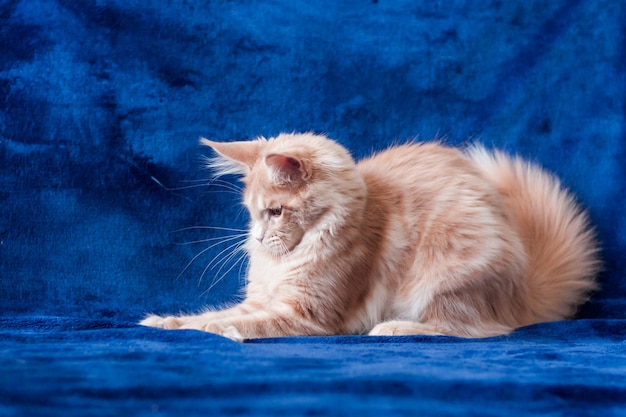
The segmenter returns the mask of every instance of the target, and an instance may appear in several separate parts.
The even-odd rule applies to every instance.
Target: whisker
[[[197,183],[202,183],[207,186],[212,185],[228,187],[237,190],[242,191],[243,187],[233,183],[219,179],[213,178],[204,179],[184,180],[180,182]]]
[[[151,179],[158,185],[167,191],[172,193],[177,196],[185,199],[195,204],[193,200],[188,197],[176,193],[173,191],[178,191],[176,190],[166,186],[155,177],[154,176],[150,176]]]
[[[169,187],[164,184],[155,177],[151,175],[151,179],[161,187],[168,191],[178,191],[202,187],[208,187],[212,185],[224,188],[234,193],[239,194],[243,191],[243,188],[231,183],[221,180],[217,179],[213,179],[185,180],[180,182],[194,182],[197,184],[194,184],[176,187]]]
[[[211,268],[211,270],[215,269],[218,265],[222,264],[222,266],[218,272],[219,274],[219,272],[223,266],[235,257],[238,251],[242,250],[241,246],[242,247],[245,244],[245,240],[244,242],[236,242],[241,244],[237,245],[234,245],[230,246],[235,248],[232,251],[232,252],[215,262]]]
[[[218,253],[213,259],[207,266],[207,268],[209,268],[213,265],[220,263],[221,260],[217,260],[217,263],[216,261],[222,254],[238,246],[245,244],[245,241],[240,241],[239,242],[235,242],[235,243],[230,245]]]
[[[221,276],[224,277],[230,273],[234,267],[238,264],[240,265],[238,273],[238,277],[240,276],[241,272],[241,267],[245,264],[244,260],[246,259],[248,255],[246,251],[243,251],[235,261],[231,267]]]
[[[207,185],[215,185],[237,193],[240,194],[243,192],[243,187],[241,187],[223,180],[217,179],[211,179]]]
[[[207,265],[204,269],[200,277],[198,284],[199,287],[209,269],[214,269],[210,267],[212,266],[215,262],[215,265],[221,263],[223,258],[219,260],[216,264],[215,260],[224,252],[233,248],[237,248],[234,251],[238,250],[245,242],[236,242],[236,243],[229,246],[216,255]],[[227,255],[231,257],[231,254]],[[215,281],[215,278],[212,280]],[[212,286],[214,285],[212,282]]]
[[[211,180],[209,179],[189,179],[185,180],[181,180],[178,182],[186,183],[190,183],[207,182]]]
[[[243,192],[243,190],[235,187],[230,187],[225,184],[212,184],[210,185],[215,185],[222,188],[227,191],[232,192],[238,195],[241,195]]]
[[[216,262],[211,269],[215,269],[221,263],[221,267],[217,270],[216,275],[219,274],[223,267],[230,261],[241,251],[246,249],[242,249],[242,245],[239,245],[228,255],[220,260],[220,261]],[[245,245],[245,242],[241,242],[244,243]]]
[[[247,236],[249,234],[245,233],[240,233],[242,234],[237,234],[233,235],[216,237],[186,242],[175,242],[175,244],[180,245],[188,245],[200,243],[204,243],[217,240],[221,241],[217,243],[225,242],[239,238],[243,238]]]
[[[247,272],[242,273],[242,267],[245,265],[249,264],[248,257],[247,258],[248,253],[244,252],[242,256],[243,260],[244,261],[240,263],[240,266],[238,272],[238,280],[240,284],[244,284],[245,286]]]
[[[177,187],[168,187],[159,182],[153,177],[151,178],[155,181],[165,189],[168,191],[179,191],[196,188],[209,186],[209,184],[196,184]]]
[[[216,193],[223,194],[233,194],[239,196],[242,194],[239,192],[234,191],[230,190],[207,190],[209,191],[204,191],[204,194],[218,194]]]
[[[286,245],[282,240],[279,240],[281,250],[279,253],[280,259],[283,263],[286,256],[289,252],[289,250]]]
[[[177,278],[180,278],[185,272],[194,262],[197,258],[211,249],[211,247],[209,247],[204,249],[194,256],[186,265],[183,269],[178,275]]]
[[[177,278],[180,278],[185,272],[194,262],[196,259],[214,247],[220,244],[225,243],[231,241],[240,237],[241,236],[231,236],[210,245],[202,250],[197,254],[190,260],[179,274]],[[237,242],[233,245],[230,245],[224,250],[219,253],[216,257],[221,255],[225,251],[233,247],[242,242]],[[212,259],[215,260],[215,258]]]
[[[209,268],[210,267],[206,266],[203,271],[199,278],[197,287],[200,287],[201,283],[202,283],[203,279]],[[209,287],[212,287],[213,283],[212,285]],[[201,295],[205,293],[203,291],[203,293]]]
[[[221,281],[233,270],[235,266],[239,263],[243,264],[242,260],[246,257],[247,253],[243,249],[243,253],[239,255],[239,256],[227,270],[221,274],[220,273],[228,261],[224,262],[222,266],[216,273],[217,278],[213,278],[212,284],[200,295],[203,295],[210,291],[215,285]],[[242,251],[241,246],[232,253],[236,254]]]
[[[238,185],[238,184],[227,181],[220,178],[213,178],[209,179],[209,182],[217,184],[223,184],[238,189],[243,189],[243,186]]]
[[[245,214],[246,210],[245,206],[242,204],[239,205],[239,209],[237,212],[236,217],[235,215],[235,220],[241,219],[241,216]]]
[[[188,226],[190,227],[186,227],[169,232],[172,233],[176,233],[184,231],[193,230],[201,230],[199,229],[206,230],[204,229],[213,230],[229,231],[238,232],[248,232],[248,230],[246,229],[232,228],[223,227],[209,226]]]

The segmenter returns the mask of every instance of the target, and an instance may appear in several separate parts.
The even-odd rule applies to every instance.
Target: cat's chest
[[[293,297],[298,290],[300,278],[302,274],[301,269],[296,265],[291,265],[286,262],[274,262],[271,260],[260,260],[262,261],[252,262],[250,268],[248,278],[248,295],[253,296],[261,301],[269,304]]]

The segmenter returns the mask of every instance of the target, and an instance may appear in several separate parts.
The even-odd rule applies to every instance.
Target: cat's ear
[[[270,154],[265,157],[265,163],[270,172],[271,177],[277,182],[282,183],[298,183],[306,180],[310,178],[311,174],[310,168],[305,161],[291,156],[279,154]]]
[[[218,155],[218,157],[208,159],[207,166],[214,171],[216,176],[231,174],[247,175],[249,173],[256,162],[260,153],[261,145],[261,141],[257,140],[251,141],[227,142],[215,142],[201,137],[200,144],[211,147]]]

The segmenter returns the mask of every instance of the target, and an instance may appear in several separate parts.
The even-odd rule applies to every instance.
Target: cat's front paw
[[[143,326],[160,328],[165,329],[178,329],[184,324],[181,319],[171,316],[166,317],[162,317],[157,315],[150,315],[143,320],[139,324]]]
[[[241,342],[245,339],[244,338],[236,327],[231,325],[222,330],[222,331],[221,335],[225,337],[235,341]]]
[[[194,322],[190,322],[182,326],[181,329],[192,329],[199,330],[219,335],[230,339],[235,341],[242,342],[244,338],[238,329],[233,325],[225,324],[221,324],[218,322],[214,322],[208,323],[201,321],[196,321]]]
[[[397,330],[395,326],[393,324],[389,323],[381,323],[377,325],[368,333],[368,335],[373,336],[390,336],[395,334]]]
[[[387,336],[410,335],[444,335],[439,328],[433,325],[422,323],[407,321],[388,321],[376,325],[369,333],[370,336]]]

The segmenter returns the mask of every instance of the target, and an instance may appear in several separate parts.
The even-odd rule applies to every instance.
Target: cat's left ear
[[[262,144],[259,140],[250,141],[228,142],[215,142],[201,137],[200,143],[210,147],[220,156],[208,160],[208,164],[209,168],[213,169],[216,175],[223,175],[232,174],[247,175],[255,164],[259,156]]]
[[[279,154],[270,154],[265,157],[265,163],[270,172],[271,177],[278,183],[296,183],[308,180],[311,175],[311,170],[306,161],[291,156]]]

